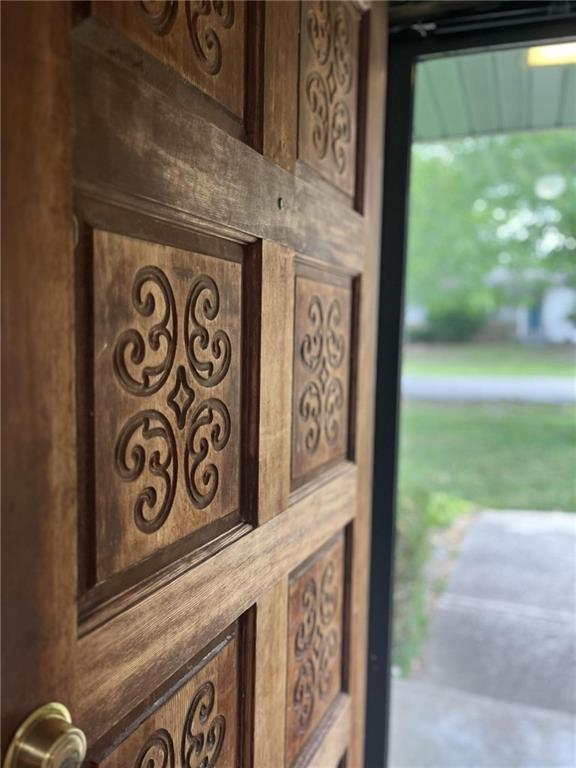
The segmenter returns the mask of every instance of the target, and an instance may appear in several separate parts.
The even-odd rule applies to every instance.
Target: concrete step
[[[544,709],[505,702],[452,689],[410,680],[395,680],[392,691],[390,757],[389,768],[576,768],[576,720],[569,715]]]

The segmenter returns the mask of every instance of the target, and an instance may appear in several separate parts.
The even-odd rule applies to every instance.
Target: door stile
[[[365,124],[360,156],[364,161],[360,177],[363,181],[362,208],[364,212],[366,241],[362,279],[359,326],[359,348],[355,427],[356,441],[356,461],[358,468],[357,513],[354,523],[352,563],[351,612],[349,620],[351,717],[352,729],[348,763],[351,768],[363,765],[364,754],[369,594],[371,525],[372,514],[379,514],[378,510],[372,511],[372,490],[375,389],[375,361],[377,332],[379,279],[380,269],[385,269],[385,258],[380,262],[384,129],[387,58],[387,33],[388,3],[375,1],[365,15],[365,38],[368,50],[366,72]]]
[[[72,701],[74,677],[74,646],[76,631],[76,438],[74,377],[73,234],[70,180],[72,123],[71,119],[69,9],[66,3],[2,3],[2,139],[3,173],[2,210],[3,227],[2,256],[2,418],[3,422],[2,535],[2,753],[17,725],[36,707],[52,699]]]

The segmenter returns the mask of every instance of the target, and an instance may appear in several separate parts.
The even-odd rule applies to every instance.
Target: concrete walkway
[[[415,679],[395,682],[392,711],[391,764],[392,768],[576,768],[576,515],[548,512],[483,512],[466,534],[458,562],[447,583],[446,589],[434,607],[422,669]]]
[[[402,395],[408,399],[439,401],[510,401],[559,404],[576,402],[576,379],[556,377],[477,376],[407,376],[402,378]]]

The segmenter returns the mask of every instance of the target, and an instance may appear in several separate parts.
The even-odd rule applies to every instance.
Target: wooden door
[[[3,3],[3,237],[3,742],[32,709],[50,700],[65,703],[89,740],[87,765],[105,768],[361,766],[363,759],[374,367],[385,74],[386,5],[349,2],[184,2],[152,0],[143,2]]]

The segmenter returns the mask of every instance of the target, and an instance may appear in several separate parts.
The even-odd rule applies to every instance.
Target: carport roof
[[[417,68],[416,92],[413,139],[419,142],[430,142],[465,137],[504,133],[572,127],[576,127],[576,64],[534,67],[528,65],[528,48],[446,56],[421,62]]]

